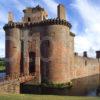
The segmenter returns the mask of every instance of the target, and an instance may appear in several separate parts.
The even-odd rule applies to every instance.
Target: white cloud
[[[5,51],[5,49],[1,49],[0,47],[0,57],[5,57],[5,52],[2,51]]]
[[[35,4],[33,1],[29,2],[31,1],[26,1],[23,5],[22,1],[18,0],[10,0],[9,2],[5,0],[4,1],[0,1],[1,2],[2,2],[0,6],[2,6],[0,10],[0,57],[4,57],[5,55],[5,36],[3,28],[4,24],[7,23],[8,19],[8,15],[6,14],[8,14],[8,10],[12,9],[10,10],[15,9],[16,11],[20,11],[18,12],[22,13],[22,10],[26,8],[27,4],[28,5],[32,6],[30,5],[34,6]],[[6,3],[7,2],[9,3]],[[16,18],[15,19],[16,21]]]
[[[0,23],[7,23],[8,17],[7,19],[8,15],[8,11],[12,10],[11,11],[13,10],[11,9],[17,8],[15,9],[22,13],[22,11],[25,7],[25,5],[23,5],[23,3],[18,0],[10,0],[7,4],[6,2],[8,1],[5,0],[4,1],[0,1],[2,3],[1,7],[2,5],[2,7],[0,11],[0,20],[1,18]]]
[[[70,20],[71,24],[72,24],[72,28],[71,31],[76,33],[74,34],[77,35],[78,33],[78,25],[77,21],[72,20],[74,21]]]
[[[75,38],[75,45],[76,49],[75,47],[76,51],[77,51],[81,52],[85,50],[88,51],[89,51],[90,54],[96,50],[99,50],[100,48],[100,37],[99,39],[100,35],[100,27],[99,29],[100,25],[100,7],[96,6],[91,3],[92,0],[75,0],[75,3],[71,6],[74,6],[81,16],[83,20],[81,21],[83,22],[85,27],[84,32],[79,32],[81,33]],[[82,35],[80,34],[82,33]]]
[[[0,29],[0,37],[3,32],[4,34],[4,30],[2,29]]]
[[[22,12],[22,11],[25,7],[22,2],[21,2],[18,0],[12,0],[13,4],[14,4],[15,8],[21,12]]]
[[[4,57],[5,55],[5,39],[3,39],[4,37],[4,33],[0,33],[0,57]]]
[[[0,23],[6,23],[7,21],[7,13],[5,11],[1,10],[0,11]]]
[[[55,17],[57,16],[57,7],[58,3],[53,0],[43,0],[44,3],[47,7],[51,14]]]

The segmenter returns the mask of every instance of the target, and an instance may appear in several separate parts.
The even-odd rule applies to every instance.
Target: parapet
[[[13,22],[7,24],[3,27],[4,29],[4,30],[8,28],[23,28],[27,27],[25,28],[30,27],[38,26],[51,25],[63,25],[68,27],[71,28],[72,26],[68,21],[59,19],[47,19],[49,20],[45,20],[40,22],[33,23],[33,22],[24,23],[20,22],[15,22],[17,23]]]
[[[90,59],[94,58],[95,59],[94,57],[89,57],[86,50],[85,52],[84,50],[83,55],[84,56],[80,56],[84,58],[85,57]],[[100,51],[96,51],[96,58],[99,59],[100,57]],[[78,56],[78,53],[76,52],[73,54],[76,56]]]

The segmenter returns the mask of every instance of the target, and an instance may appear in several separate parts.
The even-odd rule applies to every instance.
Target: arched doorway
[[[36,56],[35,52],[29,52],[29,73],[35,73],[35,66],[36,68],[35,64],[35,60]]]

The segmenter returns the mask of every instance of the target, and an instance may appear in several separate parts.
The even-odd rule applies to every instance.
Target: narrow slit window
[[[29,16],[28,18],[28,22],[32,21],[31,20]]]

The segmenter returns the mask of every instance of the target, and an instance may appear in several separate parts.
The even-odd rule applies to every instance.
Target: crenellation
[[[85,50],[83,53],[83,57],[88,57],[87,52]]]
[[[99,60],[100,56],[100,51],[96,51],[96,58],[98,58]]]
[[[47,25],[61,25],[68,26],[70,29],[72,27],[70,23],[64,20],[50,19],[44,21],[33,23],[30,22],[26,23],[20,23],[22,22],[18,23],[15,23],[15,22],[7,24],[4,26],[4,29],[8,28],[12,28],[16,27],[20,28],[25,27],[37,26],[41,26],[44,25],[42,26]]]

